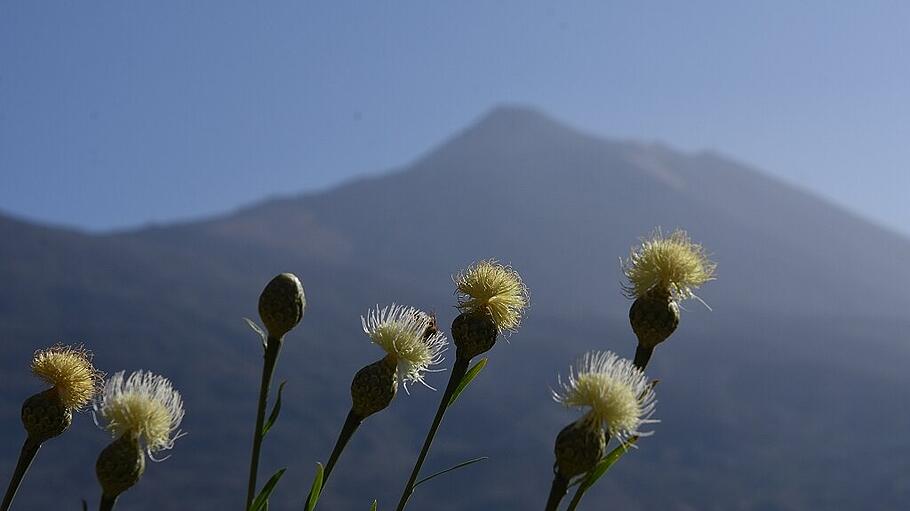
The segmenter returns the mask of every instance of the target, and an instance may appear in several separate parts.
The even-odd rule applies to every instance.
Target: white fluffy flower
[[[559,379],[559,389],[552,392],[556,401],[571,407],[589,407],[591,417],[602,425],[610,435],[624,442],[631,436],[647,436],[654,432],[640,432],[641,425],[660,422],[651,418],[655,410],[655,393],[645,374],[630,361],[619,357],[611,352],[588,352],[571,368],[567,380]]]
[[[125,380],[123,370],[115,374],[106,382],[100,396],[93,405],[97,420],[99,416],[104,424],[98,424],[116,437],[127,433],[136,434],[145,445],[150,455],[155,452],[172,448],[176,439],[182,436],[179,426],[184,416],[182,398],[167,378],[147,371],[140,370],[133,373]]]
[[[407,390],[407,382],[419,382],[430,388],[424,380],[423,372],[434,372],[430,367],[441,363],[448,342],[445,335],[435,329],[433,317],[415,308],[393,304],[382,308],[371,309],[366,317],[361,317],[363,329],[373,342],[397,358],[397,374]]]

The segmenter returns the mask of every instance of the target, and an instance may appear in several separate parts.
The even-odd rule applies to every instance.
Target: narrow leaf
[[[317,463],[316,474],[314,478],[308,500],[308,503],[306,511],[313,511],[320,496],[323,482],[323,477],[324,469],[322,463]]]
[[[279,386],[275,403],[271,412],[266,422],[263,426],[261,434],[263,438],[276,421],[279,415],[281,409],[282,393],[284,387],[287,382],[285,379]]]
[[[566,511],[574,511],[580,502],[584,493],[596,483],[619,459],[629,451],[638,440],[638,436],[632,436],[626,443],[622,444],[615,448],[604,458],[588,473],[587,477],[583,479],[570,504]]]
[[[262,343],[263,349],[265,349],[267,345],[267,335],[265,331],[257,324],[253,320],[244,317],[243,319],[252,330],[258,334],[260,338]]]
[[[413,487],[415,488],[421,484],[430,480],[436,477],[444,474],[472,464],[487,460],[489,457],[484,456],[465,461],[449,468],[433,474],[422,479],[416,482]]]
[[[470,383],[474,380],[487,364],[488,360],[487,358],[483,358],[474,365],[464,376],[456,389],[453,393],[448,405],[449,407],[453,405],[455,401]]]
[[[249,509],[249,511],[266,511],[268,504],[268,498],[285,472],[287,468],[282,468],[275,473],[268,481],[254,500]]]
[[[374,499],[374,500],[371,506],[371,511],[377,511],[378,504],[377,500]]]
[[[82,507],[83,511],[88,511],[88,505],[86,500],[84,499],[82,499]]]

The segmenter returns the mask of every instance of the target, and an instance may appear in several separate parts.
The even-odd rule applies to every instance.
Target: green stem
[[[18,461],[7,490],[0,510],[4,511],[8,511],[19,487],[32,462],[41,446],[41,442],[35,441],[27,437],[22,447]]]
[[[636,367],[643,371],[648,364],[651,357],[653,353],[654,349],[653,347],[644,347],[639,344],[636,349],[635,357],[633,362]]]
[[[585,491],[579,488],[574,495],[566,511],[574,511],[577,507],[581,500],[583,495],[584,495]]]
[[[102,495],[99,507],[99,511],[112,511],[117,501],[118,496],[113,496],[113,497],[103,494]]]
[[[339,435],[329,459],[323,472],[323,476],[322,489],[324,489],[328,481],[329,477],[341,454],[352,437],[364,419],[351,410],[348,415]],[[309,509],[310,501],[310,496],[308,496],[304,509]]]
[[[256,491],[258,469],[261,447],[263,436],[262,431],[264,423],[270,385],[282,340],[269,336],[266,344],[258,404],[256,424],[253,436],[253,443],[250,466],[247,500],[245,509],[249,509],[255,497]]]
[[[456,358],[448,383],[441,400],[432,424],[425,439],[424,443],[397,507],[395,511],[403,511],[412,493],[418,476],[451,399],[452,395],[467,372],[471,360],[460,357]]]
[[[568,486],[569,480],[558,473],[555,473],[549,496],[547,502],[545,510],[548,511],[556,511],[561,501],[568,491]]]

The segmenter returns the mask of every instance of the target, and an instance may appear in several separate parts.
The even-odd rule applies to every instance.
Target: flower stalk
[[[246,503],[245,509],[249,509],[256,495],[258,469],[262,443],[264,436],[265,415],[271,382],[284,336],[301,322],[303,317],[306,301],[303,287],[299,279],[291,273],[282,273],[273,278],[265,287],[259,297],[258,311],[268,333],[263,335],[264,357],[257,408],[256,423],[253,436]]]
[[[413,493],[416,482],[423,464],[428,454],[452,397],[459,384],[467,372],[470,364],[471,358],[461,357],[457,355],[446,387],[435,415],[420,452],[404,489],[396,510],[402,511]]]
[[[412,307],[404,307],[393,304],[383,308],[378,307],[361,318],[363,330],[371,341],[386,352],[385,357],[360,369],[354,376],[351,386],[352,405],[322,475],[322,489],[326,485],[333,469],[352,436],[366,418],[387,408],[396,395],[400,381],[407,388],[407,383],[419,382],[425,385],[424,374],[433,366],[442,362],[447,343],[445,335],[438,330],[435,317]],[[305,509],[309,509],[314,494],[307,497]]]
[[[28,436],[23,445],[15,468],[10,482],[3,500],[0,510],[4,511],[8,511],[22,481],[42,444]]]
[[[253,435],[253,440],[249,474],[246,510],[250,507],[256,494],[257,476],[262,442],[264,438],[263,429],[270,387],[282,340],[269,336],[266,343],[257,409],[256,423]]]

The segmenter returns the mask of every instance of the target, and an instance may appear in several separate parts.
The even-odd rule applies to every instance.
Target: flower
[[[528,291],[519,274],[509,266],[505,266],[492,259],[478,262],[460,273],[454,278],[457,290],[460,294],[457,307],[462,311],[481,311],[490,315],[500,331],[506,330],[515,331],[519,327],[524,310],[529,304]]]
[[[55,388],[64,406],[72,410],[78,410],[89,403],[99,388],[103,378],[102,373],[96,370],[91,363],[92,354],[80,346],[69,346],[57,345],[50,348],[36,351],[31,364],[31,369],[34,374]]]
[[[155,452],[172,448],[176,439],[184,435],[179,431],[179,426],[184,416],[182,398],[167,378],[147,371],[140,370],[133,373],[125,380],[123,371],[117,372],[107,381],[100,396],[93,405],[96,416],[100,416],[105,423],[102,427],[110,432],[115,438],[130,432],[142,439],[150,456]]]
[[[608,431],[610,435],[624,442],[632,436],[648,436],[654,432],[643,432],[638,429],[644,424],[660,422],[651,418],[655,410],[655,393],[645,374],[630,361],[619,357],[611,352],[594,352],[585,353],[571,369],[567,381],[559,380],[559,390],[553,391],[553,396],[556,401],[570,407],[590,407],[589,415]]]
[[[436,330],[431,316],[415,308],[393,305],[370,310],[366,317],[361,317],[363,329],[373,342],[397,359],[397,374],[406,387],[408,382],[419,382],[430,388],[423,379],[423,372],[431,371],[430,367],[441,363],[448,342],[444,334]]]
[[[627,295],[631,297],[641,297],[653,289],[667,290],[675,299],[685,299],[694,297],[694,290],[706,282],[714,279],[715,264],[708,259],[703,247],[692,242],[685,231],[677,230],[666,237],[658,230],[648,238],[643,239],[639,248],[632,250],[629,259],[623,263],[623,270],[628,282],[624,287]]]

